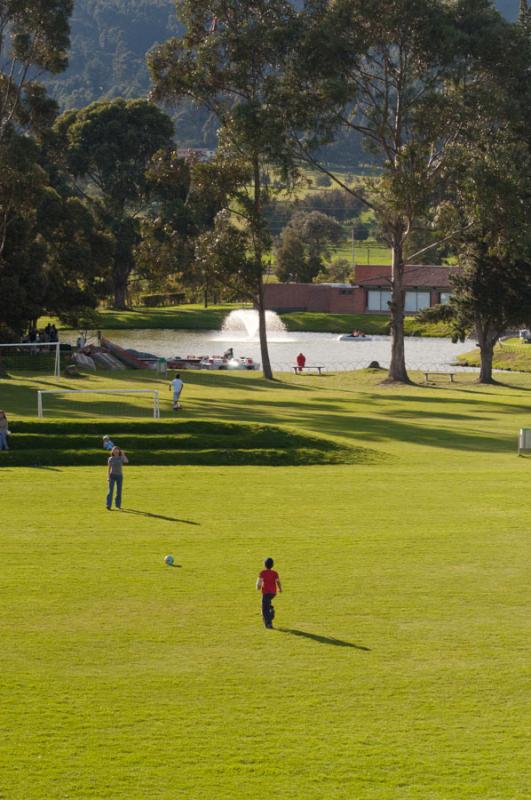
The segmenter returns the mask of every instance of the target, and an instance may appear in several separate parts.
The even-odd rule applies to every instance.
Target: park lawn
[[[178,329],[201,330],[215,330],[220,329],[224,319],[233,309],[240,308],[241,304],[230,304],[214,305],[207,308],[200,304],[187,304],[176,306],[154,307],[137,307],[122,311],[106,308],[99,308],[97,322],[100,329],[108,329],[125,330],[132,329]],[[61,329],[65,329],[58,319],[53,317],[41,317],[39,321],[39,328],[45,327],[48,322],[54,322]]]
[[[392,262],[392,256],[391,249],[387,246],[372,239],[358,240],[355,243],[355,263],[358,265],[390,265]],[[343,243],[334,247],[333,254],[335,259],[344,259],[348,261],[352,259],[351,225],[344,224],[345,235],[345,239]]]
[[[523,343],[518,338],[497,343],[494,352],[493,365],[494,369],[521,372],[531,372],[531,346]],[[476,367],[480,365],[480,352],[478,347],[477,349],[461,355],[457,357],[458,362],[463,365],[474,366]]]
[[[274,425],[372,451],[376,457],[369,463],[297,467],[134,467],[126,467],[123,513],[105,511],[105,457],[101,467],[7,468],[0,470],[4,497],[1,548],[2,684],[1,795],[10,800],[105,799],[158,800],[247,800],[263,794],[265,781],[279,798],[306,800],[519,800],[528,797],[529,579],[529,458],[516,458],[516,433],[529,423],[530,376],[510,375],[501,386],[475,386],[470,375],[459,375],[457,386],[380,386],[377,371],[315,377],[284,375],[273,385],[254,374],[186,373],[182,419]],[[286,590],[277,601],[276,631],[262,629],[254,583],[263,557],[274,556]],[[15,426],[33,414],[35,387],[55,379],[14,379],[0,383],[1,403]],[[93,376],[76,385],[100,387],[110,379]],[[173,553],[178,567],[164,567],[164,554]],[[87,409],[76,409],[75,419],[92,418]],[[112,419],[105,419],[105,433],[113,434]],[[126,385],[123,372],[114,385]]]
[[[141,307],[124,311],[105,309],[99,311],[98,327],[103,330],[138,330],[142,329],[203,330],[220,330],[225,317],[233,310],[241,308],[243,304],[215,305],[206,309],[200,305],[188,304],[187,305],[152,308]],[[279,315],[285,324],[288,331],[294,331],[342,333],[357,328],[372,334],[387,335],[389,331],[389,316],[380,314],[333,314],[326,312],[288,312]],[[404,322],[406,335],[431,336],[449,336],[449,327],[442,323],[423,323],[413,316],[408,316]],[[42,317],[39,321],[39,328],[43,328],[48,322],[54,322],[61,329],[65,330],[57,319],[50,317]]]

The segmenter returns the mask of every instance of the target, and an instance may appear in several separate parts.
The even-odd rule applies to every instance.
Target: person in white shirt
[[[180,397],[184,384],[180,377],[180,374],[176,374],[174,379],[170,382],[169,387],[171,391],[173,388],[173,409],[176,410],[180,408]]]

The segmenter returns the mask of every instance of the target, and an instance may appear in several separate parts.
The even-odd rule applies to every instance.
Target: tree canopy
[[[152,158],[159,150],[169,150],[173,143],[173,122],[153,104],[144,100],[118,101],[95,103],[82,110],[66,112],[56,122],[55,131],[63,147],[68,168],[74,177],[83,181],[78,186],[91,202],[103,228],[111,235],[114,243],[114,256],[111,276],[116,308],[126,307],[128,280],[134,266],[134,249],[140,240],[138,215],[148,198],[149,181],[146,172]]]

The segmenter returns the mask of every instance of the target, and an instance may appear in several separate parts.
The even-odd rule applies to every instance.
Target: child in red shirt
[[[264,563],[265,569],[260,572],[257,581],[256,588],[262,592],[262,614],[264,622],[266,628],[273,629],[273,621],[275,614],[274,608],[272,602],[276,595],[277,591],[282,592],[280,580],[278,573],[273,569],[274,563],[273,558],[267,558]]]

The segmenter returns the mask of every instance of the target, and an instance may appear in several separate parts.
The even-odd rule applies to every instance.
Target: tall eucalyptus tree
[[[381,166],[377,178],[365,182],[368,191],[360,199],[372,208],[392,252],[391,313],[392,352],[388,380],[408,383],[404,347],[404,270],[406,262],[422,255],[410,246],[421,228],[428,225],[432,211],[444,189],[443,175],[446,159],[461,130],[461,106],[468,82],[477,80],[476,67],[490,58],[492,68],[503,55],[503,46],[509,28],[487,0],[449,3],[439,0],[337,0],[333,4],[322,0],[309,0],[306,9],[306,39],[298,50],[297,81],[291,80],[286,89],[288,97],[296,83],[299,100],[296,115],[292,115],[293,140],[301,158],[321,169],[349,192],[359,194],[316,155],[316,147],[346,130],[360,135]]]
[[[231,207],[234,224],[234,240],[246,245],[234,250],[247,253],[240,275],[258,311],[261,354],[264,376],[269,379],[273,378],[267,344],[263,284],[270,239],[264,217],[264,209],[269,196],[270,186],[263,178],[265,171],[274,166],[287,178],[292,166],[291,155],[287,148],[275,98],[279,81],[283,78],[285,65],[296,36],[297,13],[288,0],[182,0],[178,5],[178,16],[186,31],[181,37],[171,39],[150,53],[148,61],[154,85],[153,98],[164,103],[177,104],[187,97],[216,116],[220,124],[220,148],[218,164],[237,162],[241,173],[246,173],[245,181],[238,181],[237,195]],[[228,265],[225,250],[218,263],[227,265],[230,273],[238,271],[233,263]],[[220,240],[226,242],[227,224]]]

